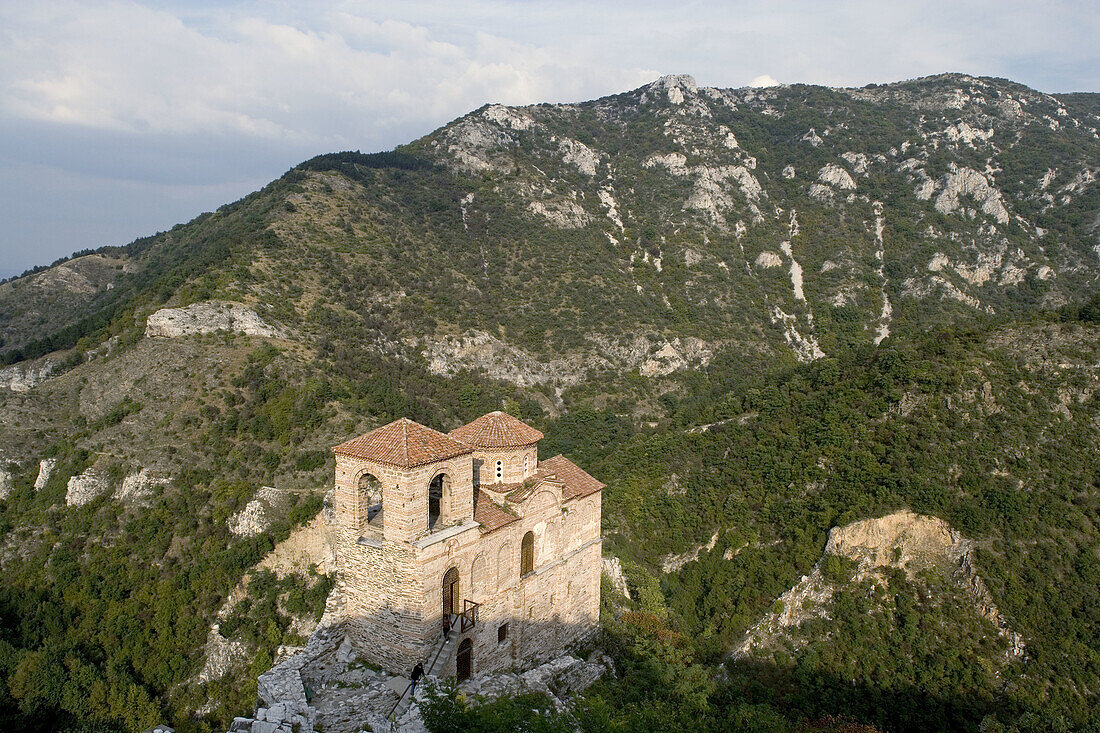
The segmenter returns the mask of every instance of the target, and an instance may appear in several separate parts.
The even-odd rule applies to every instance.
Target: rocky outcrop
[[[856,186],[855,182],[847,170],[835,164],[830,163],[820,169],[818,175],[818,179],[822,184],[826,184],[842,190],[854,190]]]
[[[683,210],[693,210],[702,213],[710,222],[719,226],[726,226],[725,215],[735,207],[738,199],[734,197],[735,189],[747,203],[755,218],[759,220],[762,215],[757,204],[767,196],[762,186],[746,165],[729,165],[713,166],[703,165],[687,167],[687,157],[677,151],[666,154],[652,154],[642,165],[646,168],[665,167],[672,175],[690,177],[694,181],[692,191],[683,205]]]
[[[35,481],[34,486],[35,491],[41,491],[47,484],[58,462],[56,458],[48,458],[40,460],[38,474]]]
[[[627,599],[631,598],[628,584],[619,558],[611,556],[606,556],[601,558],[603,574],[607,576],[611,583],[613,588]]]
[[[6,469],[0,466],[0,500],[5,500],[10,496],[13,485],[13,475]]]
[[[145,333],[147,337],[171,338],[190,335],[212,333],[220,331],[273,338],[282,338],[286,336],[283,330],[269,325],[252,310],[240,304],[218,301],[208,301],[179,308],[163,308],[148,316]]]
[[[576,166],[581,173],[588,176],[595,176],[601,157],[599,152],[576,140],[564,138],[558,141],[560,151],[562,155],[563,162]]]
[[[53,375],[56,366],[49,357],[32,361],[16,364],[0,369],[0,386],[17,393],[26,393]]]
[[[993,187],[982,173],[968,167],[956,168],[940,180],[942,190],[935,202],[935,208],[942,213],[949,214],[960,208],[962,196],[968,196],[976,202],[982,212],[992,217],[1000,224],[1008,224],[1009,215],[999,191]]]
[[[756,267],[764,269],[782,266],[782,258],[774,252],[766,250],[761,252],[756,258],[754,263]]]
[[[813,618],[829,618],[829,603],[838,589],[836,581],[826,577],[822,567],[829,556],[838,556],[856,562],[855,569],[848,582],[870,581],[886,585],[886,578],[880,571],[887,568],[902,569],[913,580],[924,568],[937,567],[946,570],[958,590],[968,596],[977,613],[990,622],[1008,643],[1008,656],[1023,657],[1025,649],[1022,637],[1008,626],[976,570],[973,555],[974,545],[941,519],[903,510],[880,518],[862,520],[831,529],[824,554],[811,572],[778,598],[772,609],[751,628],[733,653],[733,657],[752,657],[782,647],[797,648],[807,642],[792,632]]]
[[[245,644],[239,641],[227,639],[221,635],[219,624],[214,624],[208,633],[208,637],[204,650],[204,666],[195,680],[200,683],[205,683],[222,678],[234,668],[246,665],[250,658],[249,649]]]
[[[242,537],[253,537],[268,531],[278,514],[285,509],[287,497],[284,493],[273,487],[262,487],[242,510],[230,516],[227,521],[227,526],[232,534]]]
[[[640,336],[628,339],[614,339],[598,334],[590,334],[587,339],[592,345],[591,351],[561,355],[547,360],[482,331],[470,331],[460,336],[449,336],[438,340],[410,341],[408,345],[420,349],[432,373],[450,376],[466,369],[479,370],[491,378],[509,381],[520,386],[543,384],[570,386],[582,382],[592,369],[612,369],[622,373],[636,368],[642,376],[651,377],[665,376],[678,370],[706,365],[712,357],[712,350],[706,342],[693,337],[675,338],[663,342]]]
[[[526,672],[489,674],[477,676],[463,685],[463,691],[470,695],[484,697],[487,701],[503,697],[512,697],[533,692],[545,695],[559,711],[564,710],[570,696],[585,690],[607,673],[611,666],[611,661],[597,651],[588,661],[569,655],[561,656]]]
[[[82,506],[109,492],[110,487],[106,477],[91,471],[81,474],[72,476],[68,481],[65,501],[67,506]]]
[[[251,717],[237,717],[229,731],[324,731],[328,733],[358,733],[365,724],[378,733],[389,731],[408,733],[426,731],[418,707],[441,681],[427,674],[418,686],[414,697],[402,702],[401,697],[408,685],[407,679],[374,670],[360,663],[348,639],[337,625],[319,629],[301,649],[260,676],[257,681],[258,706]],[[587,661],[566,654],[523,673],[511,672],[479,675],[461,684],[461,690],[468,698],[489,701],[502,697],[537,692],[545,695],[557,709],[564,710],[572,696],[586,689],[613,668],[610,660],[597,651]]]
[[[141,505],[147,503],[157,489],[162,488],[170,484],[170,480],[166,478],[153,476],[145,467],[136,473],[127,475],[113,496],[123,503]]]
[[[720,535],[720,530],[716,530],[707,543],[695,545],[684,552],[679,554],[669,554],[663,557],[661,561],[661,568],[663,573],[669,573],[678,571],[690,562],[694,562],[698,560],[700,554],[705,550],[709,553],[714,549]]]
[[[591,220],[590,215],[575,201],[568,199],[559,199],[545,202],[541,201],[531,201],[528,206],[529,210],[543,217],[552,225],[561,229],[575,229],[585,227]]]

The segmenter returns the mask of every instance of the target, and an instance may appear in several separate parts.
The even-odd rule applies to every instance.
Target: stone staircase
[[[448,658],[453,655],[459,634],[456,630],[451,630],[446,637],[441,639],[431,655],[425,668],[424,675],[421,679],[421,685],[426,677],[436,675],[438,670],[442,669]],[[401,697],[391,713],[390,718],[391,723],[401,718],[408,709],[412,702],[412,697],[407,686]]]

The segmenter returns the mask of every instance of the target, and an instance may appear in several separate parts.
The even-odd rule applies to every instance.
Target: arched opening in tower
[[[429,485],[428,494],[428,529],[434,529],[439,524],[442,517],[442,509],[445,505],[445,497],[449,497],[450,483],[450,478],[444,473],[440,473],[432,479]]]

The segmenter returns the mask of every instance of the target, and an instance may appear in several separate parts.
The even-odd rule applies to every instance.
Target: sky
[[[0,0],[0,279],[86,248],[121,244],[163,230],[250,193],[315,154],[344,150],[379,151],[413,140],[489,101],[510,104],[580,101],[635,88],[667,73],[692,74],[700,85],[726,87],[791,83],[860,86],[953,71],[1009,78],[1046,92],[1100,91],[1100,17],[1093,0],[1048,3],[1041,0],[824,0],[755,2],[486,0],[438,2],[349,0],[345,2],[271,1],[228,2]]]

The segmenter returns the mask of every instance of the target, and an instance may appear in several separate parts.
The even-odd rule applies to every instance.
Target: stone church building
[[[599,610],[601,554],[601,491],[605,486],[562,455],[538,461],[539,431],[502,412],[492,412],[446,434],[403,418],[335,447],[335,488],[337,581],[343,592],[349,636],[359,655],[393,673],[406,674],[419,662],[431,674],[464,678],[477,673],[530,666],[560,653],[564,647],[587,637],[596,627]]]

